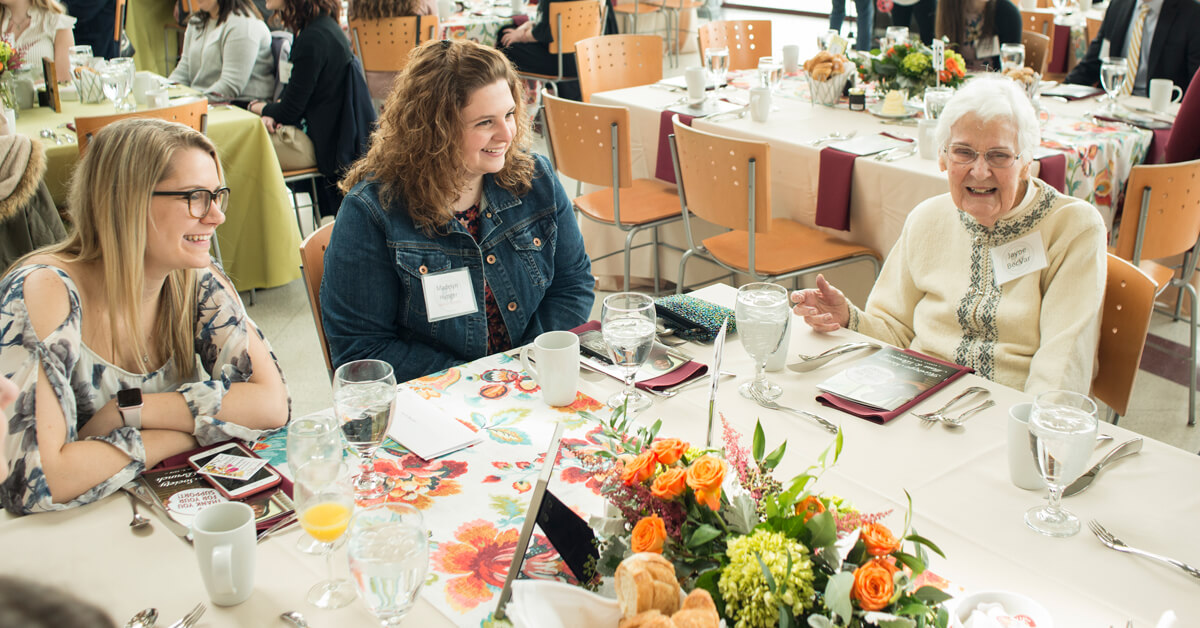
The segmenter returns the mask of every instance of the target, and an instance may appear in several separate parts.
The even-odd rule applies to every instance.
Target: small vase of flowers
[[[939,72],[934,70],[932,62],[932,50],[920,41],[912,41],[891,46],[882,51],[877,49],[867,53],[859,53],[858,68],[860,77],[863,81],[876,83],[878,92],[883,92],[900,89],[906,91],[910,98],[921,97],[925,88],[939,84],[950,87],[959,87],[965,80],[965,62],[960,54],[949,49],[948,44],[945,50],[945,69]]]

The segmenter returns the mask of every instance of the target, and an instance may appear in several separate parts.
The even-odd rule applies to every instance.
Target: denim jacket
[[[455,219],[447,222],[446,233],[429,237],[416,228],[401,200],[384,208],[376,181],[359,181],[347,195],[339,211],[326,254],[320,297],[323,324],[334,368],[351,360],[370,358],[385,360],[393,366],[397,381],[406,381],[487,355],[488,334],[484,302],[484,279],[492,289],[514,347],[528,343],[544,331],[570,329],[586,321],[592,309],[594,278],[570,200],[544,157],[537,156],[531,191],[519,198],[495,184],[492,176],[485,174],[479,244]],[[459,268],[468,268],[478,310],[473,313],[429,323],[420,276]]]

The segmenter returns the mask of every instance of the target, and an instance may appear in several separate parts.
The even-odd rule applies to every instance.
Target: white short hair
[[[955,93],[939,117],[935,137],[939,150],[948,144],[953,126],[963,117],[975,116],[985,123],[997,118],[1007,119],[1015,126],[1017,134],[1017,149],[1022,163],[1030,163],[1035,148],[1040,144],[1040,124],[1035,110],[1025,91],[1013,80],[997,76],[973,78]]]

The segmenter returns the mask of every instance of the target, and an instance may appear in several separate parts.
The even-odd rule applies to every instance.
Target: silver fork
[[[967,419],[976,414],[995,405],[994,401],[989,399],[969,409],[954,417],[943,417],[942,422],[951,427],[960,427]]]
[[[1131,547],[1121,540],[1113,535],[1095,520],[1091,520],[1088,525],[1091,530],[1103,544],[1112,549],[1123,552],[1139,555],[1175,566],[1194,578],[1200,579],[1200,570],[1178,560]]]
[[[925,425],[930,426],[946,418],[943,415],[948,409],[967,395],[979,393],[986,393],[987,389],[977,386],[973,386],[968,388],[950,400],[944,405],[933,412],[923,413],[910,412],[912,415],[922,419],[925,423]]]
[[[201,602],[182,618],[169,626],[168,628],[192,628],[204,614],[207,608],[205,604]]]
[[[836,435],[839,429],[836,425],[817,415],[809,412],[781,405],[762,396],[761,392],[751,389],[751,392],[756,402],[761,406],[770,409],[788,412],[801,417],[810,419],[815,421],[819,424],[827,431]]]

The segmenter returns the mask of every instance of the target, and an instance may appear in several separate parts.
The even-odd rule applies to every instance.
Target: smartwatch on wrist
[[[123,418],[125,426],[141,429],[142,425],[142,421],[141,414],[143,406],[142,392],[140,388],[131,388],[118,391],[117,396],[118,409]]]

